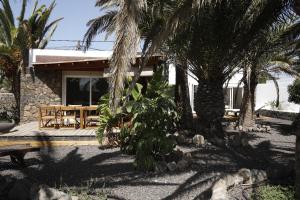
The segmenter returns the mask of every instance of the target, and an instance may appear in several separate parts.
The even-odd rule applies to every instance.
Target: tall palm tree
[[[169,1],[147,0],[147,9],[143,9],[142,12],[138,27],[140,32],[141,37],[145,40],[145,47],[150,43],[153,36],[157,34],[166,24],[168,19],[180,5],[181,0],[173,1]],[[102,32],[107,32],[108,35],[112,34],[116,29],[116,20],[118,16],[118,11],[120,11],[120,1],[113,0],[104,2],[97,1],[96,6],[100,6],[102,9],[106,9],[107,11],[105,14],[88,22],[89,29],[88,30],[84,37],[86,49],[90,46],[93,38],[98,34]],[[182,122],[183,128],[192,128],[192,115],[189,96],[187,80],[187,75],[186,70],[182,69],[187,65],[181,65],[181,68],[177,67],[176,72],[178,79],[176,77],[176,94],[179,94],[181,90],[180,95],[175,96],[180,96],[178,104],[183,107],[183,113]],[[122,88],[116,87],[113,83],[116,78],[114,75],[111,81],[111,94],[116,94],[116,90],[122,90]],[[170,51],[170,48],[164,48],[160,50],[163,51],[165,55],[173,56],[174,52]],[[113,103],[115,98],[114,95],[111,98]],[[137,74],[135,81],[138,79],[139,75]],[[125,72],[118,75],[124,76]],[[113,67],[110,68],[114,71],[116,69]],[[120,69],[120,66],[116,67]],[[116,101],[114,104],[116,105]]]
[[[273,1],[243,1],[239,0],[229,1],[224,0],[218,2],[214,5],[204,3],[202,7],[195,10],[190,21],[182,31],[176,34],[179,42],[177,44],[181,46],[181,52],[178,53],[189,61],[189,66],[190,70],[198,79],[199,84],[196,96],[195,109],[203,129],[218,137],[224,137],[221,124],[224,112],[223,84],[232,76],[233,72],[240,68],[248,53],[257,42],[256,37],[263,31],[267,30],[270,26],[278,17],[284,9],[288,6],[288,2],[279,0]]]
[[[38,7],[38,2],[35,3],[33,11],[27,20],[24,19],[27,4],[27,0],[23,0],[20,14],[18,18],[18,25],[15,24],[15,19],[10,5],[9,0],[1,0],[0,3],[1,7],[0,12],[0,70],[3,71],[6,77],[11,80],[12,90],[15,96],[17,106],[19,106],[20,100],[20,72],[28,65],[28,56],[30,48],[44,48],[56,29],[57,24],[62,18],[55,20],[52,22],[48,23],[51,14],[55,6],[55,0],[48,8],[44,5]]]

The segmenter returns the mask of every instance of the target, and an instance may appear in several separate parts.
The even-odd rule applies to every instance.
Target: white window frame
[[[103,72],[91,71],[63,71],[62,78],[62,101],[63,105],[66,105],[66,94],[67,96],[66,89],[66,84],[67,78],[89,78],[90,80],[90,84],[92,78],[105,78]],[[92,85],[91,83],[90,85],[90,90],[89,103],[91,106],[92,96]]]

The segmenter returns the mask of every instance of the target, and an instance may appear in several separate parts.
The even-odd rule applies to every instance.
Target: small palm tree
[[[12,86],[12,92],[14,93],[17,105],[19,107],[20,99],[20,71],[26,67],[28,63],[29,48],[44,48],[56,29],[57,24],[62,18],[55,20],[52,22],[48,23],[51,14],[55,6],[55,0],[48,8],[44,5],[38,7],[38,3],[36,2],[32,13],[26,21],[24,17],[27,4],[27,0],[22,0],[22,6],[20,15],[17,19],[19,24],[15,26],[15,19],[8,0],[1,0],[0,3],[2,7],[0,10],[0,69],[10,81]]]
[[[255,123],[255,117],[254,113],[255,109],[255,98],[256,86],[257,86],[259,77],[264,77],[273,80],[277,91],[277,96],[276,105],[279,106],[279,89],[277,81],[274,75],[280,73],[285,73],[292,76],[300,76],[294,68],[297,62],[295,51],[295,45],[282,40],[282,36],[298,19],[290,9],[286,9],[283,14],[279,16],[279,19],[272,24],[270,28],[260,34],[254,47],[249,52],[244,65],[244,75],[241,81],[244,85],[244,93],[241,108],[241,113],[239,121],[239,125],[241,125],[245,128],[252,127]]]

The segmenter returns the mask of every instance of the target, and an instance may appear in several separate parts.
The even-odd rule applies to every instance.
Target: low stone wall
[[[268,110],[262,109],[256,112],[263,116],[275,118],[284,119],[294,121],[294,120],[298,114],[299,113],[289,112],[280,111],[272,110]]]
[[[12,93],[0,93],[0,110],[10,111],[16,108],[16,104],[14,96]]]

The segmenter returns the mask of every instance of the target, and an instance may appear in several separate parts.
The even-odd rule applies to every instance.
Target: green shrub
[[[293,84],[288,86],[288,90],[289,96],[288,100],[289,102],[293,102],[297,104],[300,104],[300,79],[296,79],[293,83]]]
[[[253,197],[254,200],[294,200],[295,198],[295,191],[293,187],[289,187],[277,186],[265,185],[267,186],[261,186]]]
[[[122,126],[117,140],[121,146],[121,150],[129,154],[135,155],[135,163],[136,169],[148,171],[154,169],[157,161],[164,159],[165,155],[171,153],[175,146],[171,139],[167,137],[167,134],[175,131],[179,117],[176,111],[176,106],[173,99],[171,90],[164,78],[159,70],[148,84],[146,93],[142,95],[142,85],[137,84],[131,95],[131,99],[122,107],[125,109],[120,109],[113,115],[108,106],[108,99],[103,98],[100,107],[100,120],[102,124],[98,131],[98,138],[103,138],[104,134],[108,136],[112,134],[111,128],[116,125],[122,123]]]

